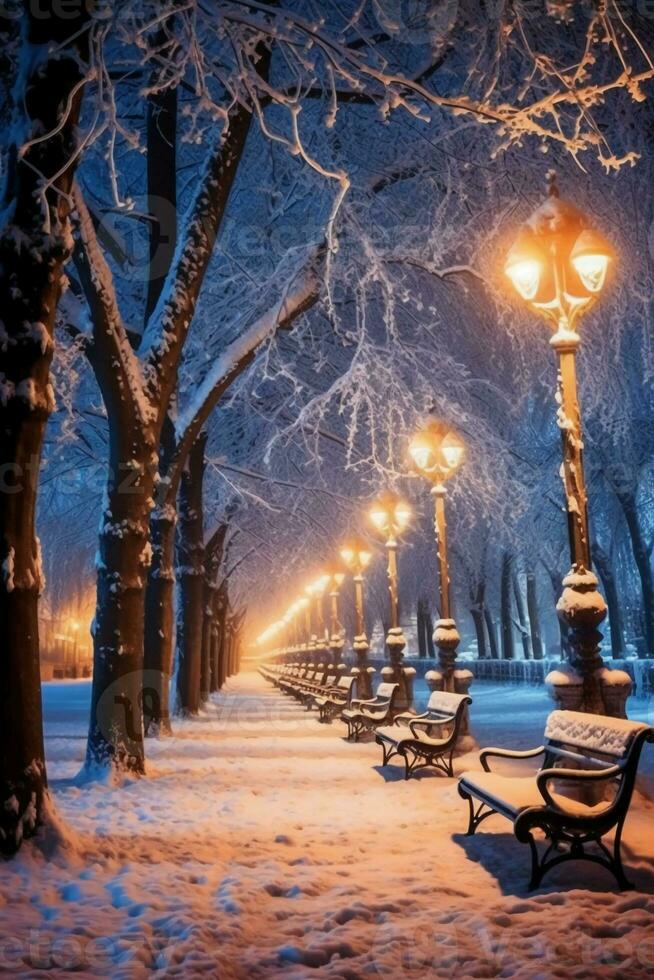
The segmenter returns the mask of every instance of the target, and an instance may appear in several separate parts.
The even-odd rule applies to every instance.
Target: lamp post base
[[[454,619],[441,619],[436,622],[433,636],[434,642],[438,648],[439,668],[426,672],[425,679],[431,692],[441,691],[459,694],[467,694],[475,677],[469,669],[456,668],[457,656],[456,649],[460,641],[460,637]],[[458,741],[455,754],[459,755],[475,750],[478,746],[471,732],[468,710],[466,710],[462,723],[461,736]]]
[[[370,665],[368,660],[369,648],[369,643],[365,634],[360,634],[354,637],[353,649],[357,657],[357,665],[352,668],[351,675],[355,677],[356,691],[356,697],[360,699],[370,699],[372,696],[372,676],[375,672],[375,668]]]
[[[343,649],[344,645],[342,639],[335,637],[330,640],[329,650],[331,663],[333,667],[333,672],[339,675],[340,668],[342,664]]]
[[[323,665],[329,661],[329,649],[325,641],[317,641],[313,649],[311,660],[313,665],[316,666]]]
[[[413,710],[413,679],[415,675],[415,668],[403,666],[403,652],[406,646],[406,639],[400,626],[389,629],[386,639],[387,651],[390,664],[383,667],[381,672],[382,682],[398,683],[398,690],[395,700],[395,714]]]
[[[573,568],[563,580],[563,592],[557,604],[558,617],[568,626],[572,654],[571,663],[562,665],[561,669],[550,672],[546,678],[552,698],[560,708],[616,717],[626,718],[626,702],[632,690],[632,680],[625,671],[607,669],[600,654],[600,644],[602,636],[598,628],[606,615],[606,603],[597,588],[597,577],[591,572]]]

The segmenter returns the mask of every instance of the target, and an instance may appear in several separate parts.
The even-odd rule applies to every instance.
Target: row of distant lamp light
[[[564,591],[557,608],[572,629],[573,665],[584,677],[583,705],[586,710],[603,712],[608,707],[603,703],[598,678],[600,633],[596,630],[606,615],[606,606],[597,589],[597,581],[592,571],[588,526],[588,508],[583,463],[583,439],[576,378],[576,355],[581,340],[575,329],[579,318],[593,306],[605,286],[608,270],[616,255],[606,239],[589,225],[588,217],[560,197],[553,172],[548,175],[549,195],[524,224],[508,253],[504,271],[519,296],[536,312],[547,319],[555,329],[550,341],[558,361],[557,409],[562,436],[563,476],[572,570],[564,580]],[[432,482],[436,506],[436,526],[439,555],[441,619],[450,618],[448,561],[444,509],[445,481],[461,464],[465,449],[457,434],[433,421],[411,441],[410,453],[417,469]],[[388,492],[373,505],[369,515],[377,531],[385,536],[389,559],[389,589],[391,596],[391,636],[395,632],[398,645],[403,644],[397,614],[397,570],[395,560],[398,536],[407,528],[412,515],[408,504]],[[266,643],[284,626],[282,621],[263,633],[260,642]],[[351,568],[358,549],[344,548],[342,555]]]
[[[339,653],[343,645],[338,603],[345,573],[337,567],[330,567],[305,587],[304,594],[294,601],[281,619],[271,625],[257,639],[258,646],[267,647],[274,639],[282,647]],[[433,419],[429,419],[423,429],[414,436],[409,445],[409,453],[416,470],[432,483],[436,512],[436,533],[439,556],[441,604],[442,617],[450,618],[449,578],[444,510],[445,482],[461,465],[465,452],[464,442],[451,428]],[[390,610],[390,624],[387,643],[396,650],[404,649],[405,643],[399,621],[399,596],[397,558],[398,542],[411,523],[412,509],[406,501],[393,492],[385,491],[370,507],[368,517],[375,531],[383,538],[387,552]],[[361,538],[352,538],[340,550],[341,561],[354,576],[356,633],[353,648],[361,653],[369,647],[366,635],[363,590],[363,576],[373,557],[372,551]],[[328,628],[324,611],[324,598],[328,593],[331,599],[330,624]],[[299,626],[300,615],[304,615],[304,631]]]

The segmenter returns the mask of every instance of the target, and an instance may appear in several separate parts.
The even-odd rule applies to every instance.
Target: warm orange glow
[[[598,294],[602,289],[605,283],[610,261],[613,257],[613,251],[610,246],[600,234],[591,229],[584,229],[577,238],[571,251],[570,260],[584,288],[591,294]]]
[[[340,551],[340,556],[349,569],[355,572],[366,569],[372,560],[372,553],[364,542],[359,539],[354,539],[345,543]]]
[[[400,532],[401,532],[407,528],[410,522],[412,515],[412,511],[409,505],[403,502],[399,502],[394,513],[395,522]]]
[[[412,516],[412,510],[408,504],[393,493],[387,492],[380,497],[372,506],[369,512],[369,519],[380,533],[393,535],[402,533],[407,528]]]
[[[422,430],[413,437],[409,446],[409,452],[418,471],[433,482],[438,483],[446,479],[456,471],[462,463],[465,453],[465,446],[458,434],[436,419],[429,419]]]
[[[389,516],[386,510],[375,505],[370,511],[369,514],[370,519],[378,530],[382,531],[386,530],[389,522]]]
[[[441,453],[450,473],[454,472],[462,463],[465,453],[465,448],[464,444],[457,434],[450,430],[441,443]]]
[[[588,291],[592,293],[599,293],[603,287],[607,274],[609,262],[609,257],[605,255],[580,255],[572,260],[574,266],[583,284]]]
[[[305,593],[311,597],[319,597],[323,595],[329,585],[330,579],[329,575],[324,573],[318,578],[305,587]]]
[[[537,294],[540,283],[542,271],[542,267],[540,263],[534,259],[522,259],[506,266],[504,271],[519,294],[527,301],[534,300]]]
[[[504,271],[520,297],[554,324],[556,329],[573,330],[576,319],[589,307],[605,286],[610,263],[614,257],[613,249],[600,233],[589,227],[586,216],[574,205],[561,199],[555,185],[551,185],[548,197],[521,228],[506,258]]]

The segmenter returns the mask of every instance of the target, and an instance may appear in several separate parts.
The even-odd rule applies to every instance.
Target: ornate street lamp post
[[[302,638],[300,646],[305,651],[309,651],[312,637],[312,628],[311,607],[310,598],[306,595],[302,595],[297,601],[299,612],[304,612],[304,627],[301,631]]]
[[[394,493],[387,491],[374,502],[369,511],[369,519],[380,535],[384,538],[388,561],[387,570],[389,586],[390,610],[390,624],[386,639],[388,653],[391,666],[382,668],[382,676],[387,680],[392,680],[400,685],[396,704],[399,712],[412,706],[412,678],[415,672],[412,668],[402,668],[403,652],[406,646],[406,640],[399,621],[399,597],[397,560],[398,538],[408,527],[412,514],[410,506]]]
[[[302,607],[300,605],[298,599],[291,604],[284,617],[284,621],[287,626],[287,631],[286,654],[293,654],[297,651],[300,642],[299,637],[299,627],[298,618]]]
[[[340,552],[341,557],[348,568],[352,571],[355,590],[355,610],[356,634],[354,638],[353,647],[357,657],[357,665],[352,672],[357,678],[357,697],[364,699],[372,697],[371,678],[374,668],[370,667],[368,662],[369,642],[366,634],[363,591],[364,573],[372,558],[372,554],[366,545],[361,539],[355,538],[345,543]]]
[[[328,638],[325,621],[323,602],[324,596],[329,583],[329,576],[324,574],[306,587],[305,591],[310,599],[314,599],[315,631],[311,638],[311,648],[314,654],[315,664],[324,663],[324,658],[328,650]]]
[[[328,574],[329,581],[330,613],[330,627],[329,648],[334,667],[338,668],[341,663],[344,644],[343,633],[339,615],[339,599],[341,587],[345,578],[345,574],[336,568],[330,568]]]
[[[530,307],[548,320],[555,331],[549,341],[558,359],[557,420],[561,433],[563,457],[562,475],[568,519],[571,570],[563,581],[563,592],[557,604],[557,613],[569,628],[572,662],[564,671],[554,672],[547,677],[559,706],[603,714],[625,715],[624,705],[631,689],[631,681],[626,673],[606,670],[600,655],[601,634],[598,628],[606,615],[606,605],[597,587],[597,579],[592,570],[588,524],[587,495],[584,476],[581,414],[577,395],[576,358],[581,339],[577,331],[578,321],[595,303],[602,291],[614,253],[606,240],[589,226],[588,218],[571,204],[560,199],[553,175],[550,175],[549,196],[523,226],[506,259],[505,272],[518,294]]]
[[[445,424],[434,419],[429,419],[422,430],[413,437],[409,446],[409,453],[418,472],[432,483],[431,493],[434,499],[435,511],[435,529],[439,569],[439,595],[440,617],[435,625],[434,640],[439,652],[440,671],[429,671],[427,677],[431,688],[458,693],[467,693],[473,677],[469,670],[456,670],[456,648],[461,640],[452,614],[445,506],[446,492],[445,482],[459,469],[465,454],[465,446],[459,436]]]

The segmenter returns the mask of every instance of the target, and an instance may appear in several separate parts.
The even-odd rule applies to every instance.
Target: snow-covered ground
[[[0,971],[30,977],[49,969],[60,976],[261,978],[265,977],[583,977],[654,976],[654,805],[638,794],[627,825],[624,855],[638,891],[620,895],[606,872],[581,863],[556,869],[537,893],[527,893],[528,849],[514,840],[508,822],[493,816],[471,840],[464,836],[468,808],[457,794],[456,781],[430,774],[404,783],[399,768],[380,769],[380,749],[374,743],[351,745],[343,741],[344,725],[323,726],[252,673],[233,680],[201,719],[177,724],[177,736],[149,744],[149,778],[116,786],[75,784],[82,759],[89,690],[87,681],[44,686],[50,783],[65,843],[52,834],[40,847],[31,844],[3,868],[0,880]],[[538,744],[549,705],[543,689],[476,684],[472,725],[481,744]],[[648,716],[648,704],[632,707],[631,716]],[[459,769],[474,765],[474,758],[459,759]],[[653,750],[644,761],[651,773]]]

